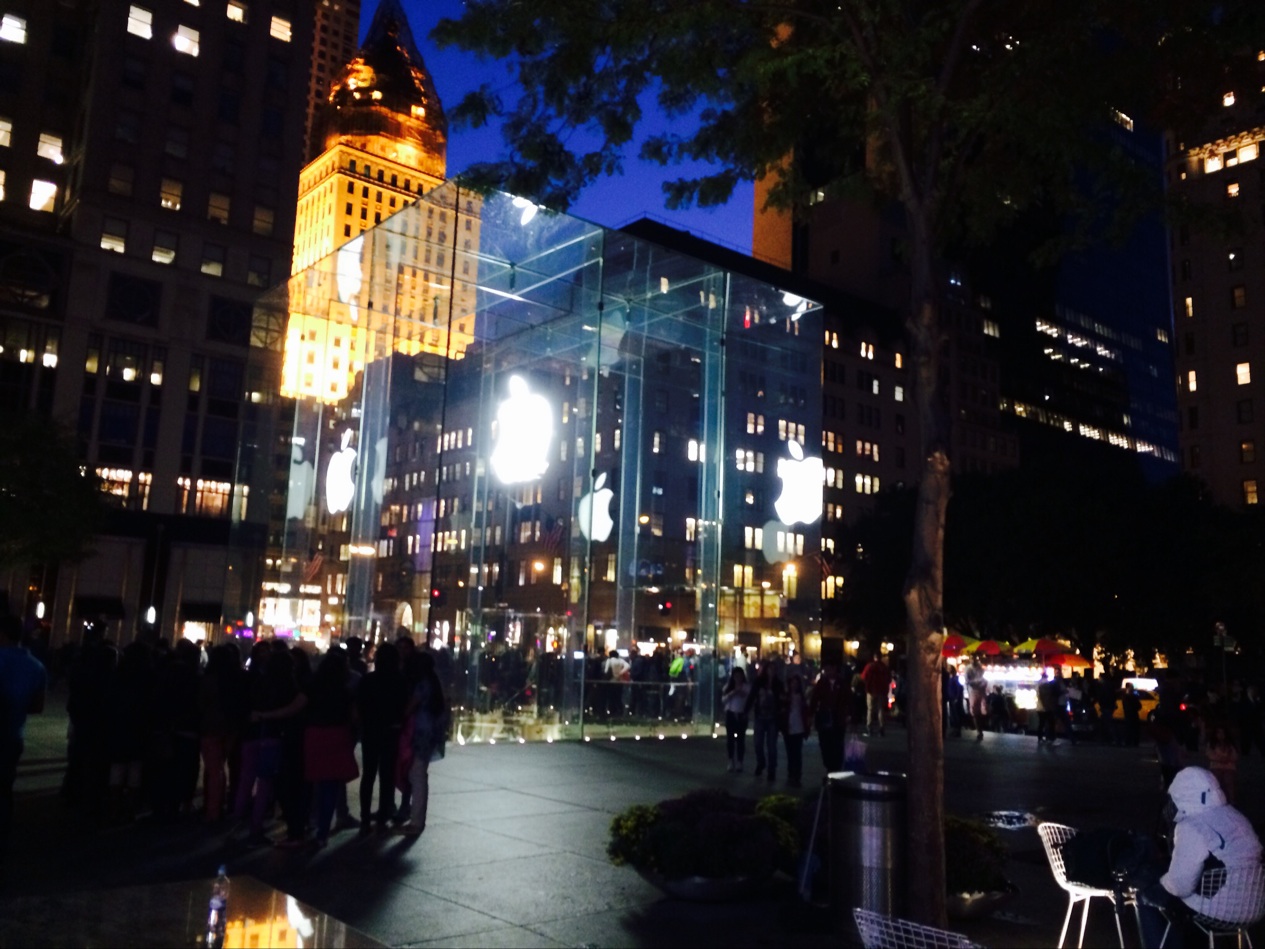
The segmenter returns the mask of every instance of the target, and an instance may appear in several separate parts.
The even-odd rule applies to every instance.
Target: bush
[[[786,795],[775,795],[759,800],[735,797],[724,790],[704,789],[658,803],[654,806],[636,805],[613,818],[607,853],[615,865],[626,864],[673,879],[692,877],[716,878],[769,875],[775,867],[792,865],[800,842],[792,822],[799,803]]]
[[[996,830],[983,821],[947,815],[945,819],[946,889],[949,894],[1003,891],[1010,886],[1003,871],[1007,855],[1005,846]]]

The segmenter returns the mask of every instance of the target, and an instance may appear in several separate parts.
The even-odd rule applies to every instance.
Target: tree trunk
[[[948,343],[941,329],[939,296],[933,268],[930,229],[915,209],[909,211],[911,302],[907,325],[915,374],[913,396],[920,423],[922,459],[910,567],[904,590],[907,624],[909,781],[908,786],[909,907],[912,918],[934,926],[946,926],[942,705],[940,673],[943,632],[942,603],[945,517],[950,494],[949,420],[943,368]]]

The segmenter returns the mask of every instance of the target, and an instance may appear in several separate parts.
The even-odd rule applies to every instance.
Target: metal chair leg
[[[1074,897],[1069,896],[1069,902],[1058,944],[1058,949],[1063,949],[1071,918],[1075,903]]]
[[[1078,943],[1078,949],[1083,949],[1084,936],[1086,931],[1087,925],[1088,910],[1092,898],[1086,897],[1083,901],[1082,913]]]

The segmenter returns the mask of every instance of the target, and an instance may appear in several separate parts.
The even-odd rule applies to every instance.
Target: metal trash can
[[[893,916],[905,916],[906,870],[907,861],[906,822],[907,783],[905,774],[884,772],[869,774],[836,771],[827,776],[829,795],[829,887],[830,905],[833,912],[851,918],[851,909],[857,907]]]

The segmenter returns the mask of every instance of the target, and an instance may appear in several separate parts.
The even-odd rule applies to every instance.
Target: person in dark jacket
[[[844,762],[844,741],[848,720],[848,709],[851,702],[850,688],[840,675],[837,662],[825,661],[820,675],[813,686],[810,703],[810,711],[813,727],[817,730],[823,763],[828,773],[841,770]]]
[[[385,642],[377,647],[374,659],[374,669],[360,680],[356,698],[362,737],[363,772],[360,783],[360,835],[367,835],[375,818],[379,829],[386,829],[396,813],[395,804],[396,769],[400,738],[409,694],[409,687],[401,668],[399,652],[393,644]],[[371,809],[375,780],[378,785],[379,806],[376,812]]]

